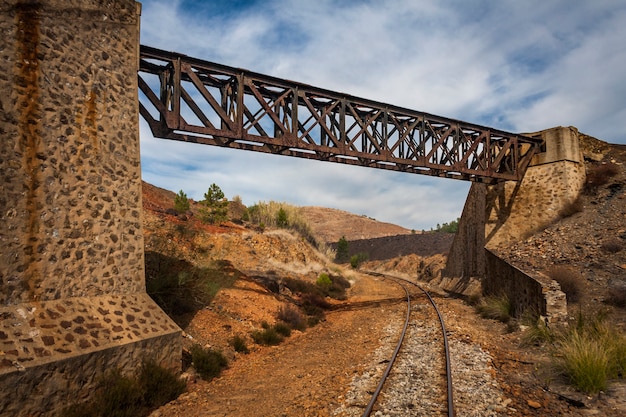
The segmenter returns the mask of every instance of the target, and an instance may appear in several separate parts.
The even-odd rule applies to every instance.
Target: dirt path
[[[396,322],[399,329],[403,316],[404,307],[401,303],[350,311],[330,312],[326,320],[302,333],[296,331],[281,345],[274,347],[264,347],[247,355],[240,355],[221,376],[210,382],[200,381],[190,385],[189,391],[176,400],[153,413],[153,417],[238,416],[331,416],[341,403],[353,377],[361,373],[369,363],[371,354],[382,344],[380,338],[384,333],[383,328]],[[353,287],[351,301],[355,302],[401,296],[400,290],[375,278],[360,277]]]

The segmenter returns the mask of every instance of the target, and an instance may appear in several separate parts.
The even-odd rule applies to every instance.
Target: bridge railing
[[[502,180],[520,181],[533,155],[541,150],[543,139],[523,136],[335,92],[303,84],[209,62],[141,45],[139,88],[141,93],[140,112],[156,137],[312,159],[391,170],[490,183]]]

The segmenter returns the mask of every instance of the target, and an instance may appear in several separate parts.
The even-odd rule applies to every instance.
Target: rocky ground
[[[218,291],[210,304],[179,321],[184,328],[185,346],[197,343],[222,350],[229,359],[229,367],[217,378],[209,382],[190,376],[187,393],[153,413],[153,417],[222,415],[289,416],[359,415],[366,403],[367,392],[373,391],[387,353],[395,347],[395,333],[403,319],[402,306],[396,302],[397,289],[376,279],[333,264],[302,240],[284,231],[267,231],[260,233],[242,224],[227,223],[218,227],[203,225],[191,213],[183,218],[170,213],[174,194],[145,184],[144,193],[146,252],[164,250],[199,266],[220,260],[232,279]],[[509,332],[503,323],[481,319],[468,304],[433,289],[447,324],[453,349],[453,369],[465,383],[456,387],[460,416],[624,415],[626,392],[623,383],[613,383],[609,391],[589,398],[555,382],[547,364],[547,352],[538,347],[521,347],[521,331]],[[626,211],[625,148],[614,147],[607,151],[604,161],[620,166],[620,173],[582,197],[582,209],[507,251],[506,256],[524,268],[547,269],[554,261],[581,270],[585,280],[585,295],[574,308],[607,308],[616,326],[624,326],[624,310],[606,303],[610,289],[626,282],[626,250],[608,251],[606,243],[625,242]],[[321,323],[302,332],[296,331],[280,345],[272,347],[255,346],[249,338],[250,332],[260,328],[262,321],[274,322],[278,309],[294,301],[291,293],[269,290],[266,282],[281,278],[295,278],[314,282],[321,272],[340,273],[352,282],[347,301],[334,302],[352,304],[355,308],[328,312]],[[440,268],[446,260],[443,253],[428,257],[411,254],[370,264],[366,267],[388,269],[413,278],[413,271]],[[377,415],[429,415],[417,406],[433,399],[414,394],[401,402],[413,411]],[[228,341],[235,335],[248,336],[249,354],[235,353]],[[416,353],[408,366],[421,369],[411,377],[417,378],[435,364]],[[377,224],[376,238],[397,232]],[[328,233],[328,242],[340,238]],[[405,229],[404,238],[413,234]]]

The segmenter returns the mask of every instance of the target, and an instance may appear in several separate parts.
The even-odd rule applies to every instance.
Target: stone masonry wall
[[[0,35],[2,39],[0,82],[0,119],[2,177],[0,184],[0,305],[13,305],[22,302],[140,291],[144,289],[143,273],[143,238],[141,227],[140,163],[138,133],[138,114],[134,98],[137,94],[138,13],[135,1],[53,0],[34,2],[11,0],[0,3]]]
[[[108,370],[118,369],[127,374],[135,372],[142,360],[150,358],[171,369],[180,369],[181,349],[180,330],[145,292],[137,88],[140,5],[132,0],[5,0],[0,3],[0,199],[0,405],[1,416],[26,416],[53,415],[73,401],[87,400],[97,380]]]
[[[446,267],[443,273],[449,286],[459,287],[459,283],[465,281],[481,281],[484,293],[498,293],[505,291],[518,307],[543,305],[552,310],[547,315],[560,316],[565,302],[553,291],[554,283],[526,275],[511,265],[509,274],[501,272],[507,269],[492,258],[497,258],[497,249],[528,237],[558,219],[560,211],[575,201],[582,189],[585,179],[585,169],[578,145],[578,131],[572,127],[558,127],[529,135],[541,135],[546,141],[546,152],[536,156],[520,183],[506,182],[495,185],[472,184],[459,225],[459,231],[452,246]],[[535,300],[522,300],[526,297],[541,297]],[[537,292],[537,285],[544,290]],[[461,286],[472,287],[467,284]]]

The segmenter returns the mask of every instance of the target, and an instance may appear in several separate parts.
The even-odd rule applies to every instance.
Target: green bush
[[[318,278],[315,284],[321,288],[325,291],[332,285],[332,281],[327,273],[321,273]]]
[[[231,346],[233,347],[236,352],[241,353],[248,354],[249,352],[245,338],[239,335],[235,335],[230,341]]]
[[[360,265],[364,262],[368,260],[368,255],[365,253],[360,253],[353,255],[350,259],[351,268],[358,269]]]
[[[277,227],[281,228],[285,228],[288,227],[288,217],[287,213],[284,208],[281,207],[278,211],[276,217],[276,223]]]
[[[195,343],[190,349],[194,368],[203,379],[209,381],[220,374],[223,368],[224,368],[228,365],[228,361],[221,352],[213,349],[207,349]]]

